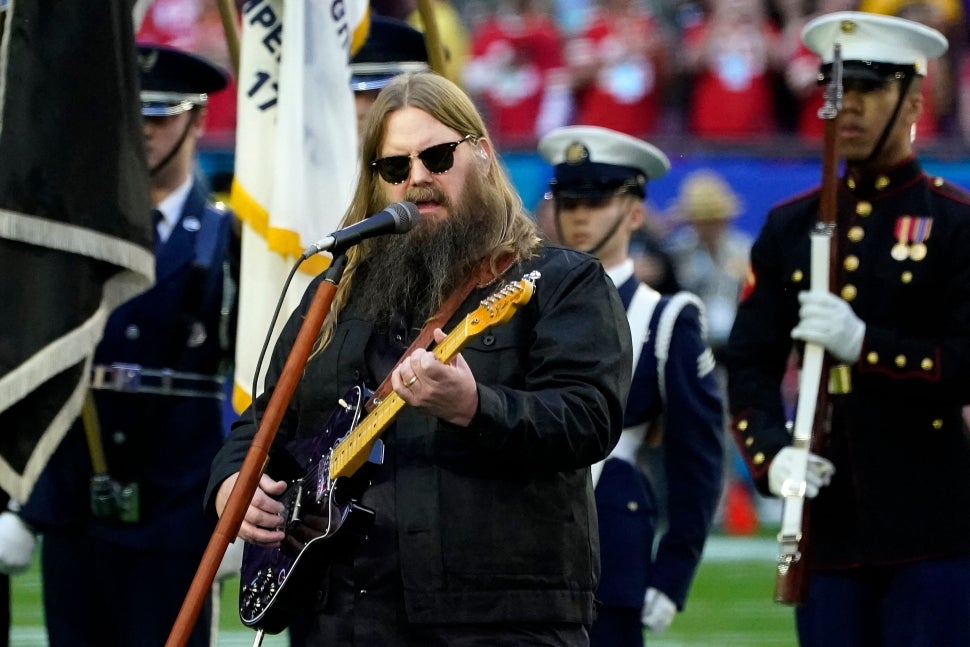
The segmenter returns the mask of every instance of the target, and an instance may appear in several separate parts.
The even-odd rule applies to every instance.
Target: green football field
[[[648,647],[796,647],[791,608],[773,603],[772,598],[774,579],[773,563],[776,547],[769,533],[757,538],[730,538],[715,536],[711,538],[692,590],[686,610],[677,617],[671,629],[659,636],[647,635]],[[36,563],[29,571],[12,579],[12,647],[43,647],[47,645],[44,629],[39,572]],[[220,614],[219,647],[238,647],[252,645],[255,633],[240,624],[237,614],[238,577],[226,582],[220,598]],[[283,635],[266,637],[262,647],[286,647],[288,643]]]

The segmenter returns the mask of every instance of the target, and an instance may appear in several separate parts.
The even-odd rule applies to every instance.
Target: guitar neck
[[[374,442],[378,439],[407,403],[392,390],[387,397],[377,406],[342,440],[333,448],[330,465],[330,474],[332,479],[352,475],[366,462]],[[433,353],[441,362],[448,362],[462,349],[471,336],[468,332],[473,314],[469,315],[443,340],[433,349]]]

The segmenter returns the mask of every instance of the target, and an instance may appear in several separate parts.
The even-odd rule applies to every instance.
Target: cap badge
[[[853,21],[849,20],[843,20],[840,24],[840,29],[842,33],[851,34],[855,32],[857,28],[857,23]]]
[[[565,152],[565,162],[572,164],[577,164],[589,160],[589,150],[582,144],[578,142],[574,142],[568,146]]]

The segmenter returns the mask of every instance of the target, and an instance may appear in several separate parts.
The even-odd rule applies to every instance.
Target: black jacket
[[[362,499],[365,504],[375,491],[392,493],[390,505],[378,508],[374,531],[357,551],[358,565],[379,557],[403,583],[408,621],[415,623],[532,621],[590,623],[599,569],[597,521],[588,466],[606,456],[619,437],[631,372],[630,336],[622,303],[600,264],[592,257],[557,247],[545,247],[539,257],[512,268],[504,275],[514,281],[533,269],[541,272],[532,297],[509,321],[474,338],[462,352],[478,383],[479,409],[468,428],[456,428],[406,406],[383,436],[389,458]],[[318,434],[341,396],[362,380],[372,389],[385,375],[369,375],[365,350],[376,335],[368,322],[356,316],[351,301],[325,350],[309,360],[274,443],[274,452],[290,438]],[[238,471],[254,431],[245,411],[213,465],[207,501],[210,512],[215,488],[228,476]],[[279,375],[308,303],[307,298],[282,332],[266,377],[267,391],[256,400],[260,411]],[[474,309],[496,286],[475,290],[445,330]]]

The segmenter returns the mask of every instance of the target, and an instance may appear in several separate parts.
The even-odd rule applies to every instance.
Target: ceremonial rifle
[[[797,605],[804,601],[807,592],[809,559],[809,510],[805,497],[808,460],[810,452],[818,455],[829,424],[831,359],[820,344],[805,343],[799,381],[799,394],[793,432],[793,446],[799,453],[789,477],[782,486],[783,510],[781,527],[778,535],[779,547],[774,600],[780,603]],[[838,257],[836,236],[838,167],[836,151],[836,117],[841,109],[842,93],[842,65],[840,43],[835,43],[831,76],[825,91],[823,107],[818,110],[818,117],[825,120],[819,219],[811,234],[811,291],[833,291],[836,287]]]

